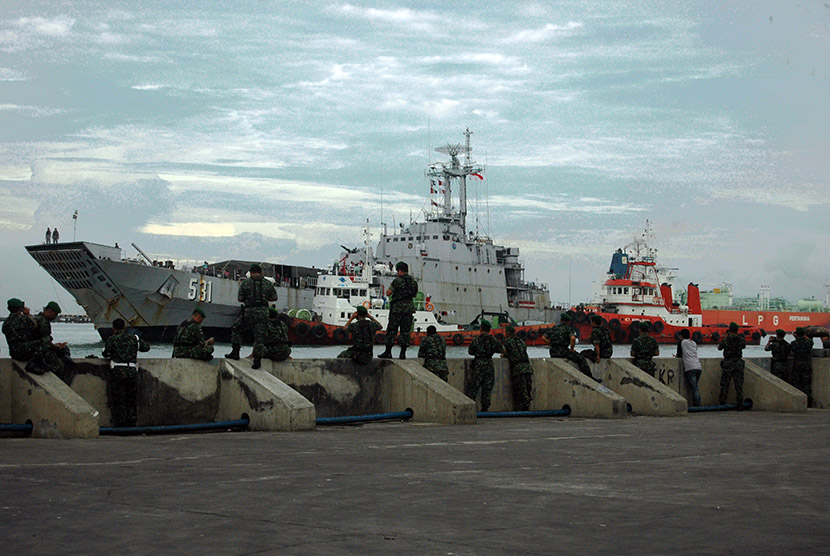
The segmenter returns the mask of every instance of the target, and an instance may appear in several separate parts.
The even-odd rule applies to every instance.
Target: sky
[[[588,301],[597,278],[607,270],[612,252],[633,240],[649,219],[661,263],[678,269],[678,283],[733,284],[736,296],[754,296],[761,285],[770,285],[772,297],[823,299],[830,276],[830,2],[775,0],[692,1],[428,2],[122,2],[0,1],[0,257],[7,272],[0,284],[0,298],[21,297],[34,309],[55,298],[70,312],[78,306],[28,255],[22,246],[43,242],[46,227],[58,227],[62,238],[121,245],[133,257],[132,241],[154,257],[182,262],[235,258],[324,267],[340,254],[340,245],[359,245],[363,223],[405,222],[418,217],[428,195],[425,165],[445,157],[430,150],[442,144],[462,142],[464,128],[472,129],[473,157],[485,165],[485,181],[469,192],[481,229],[501,244],[520,247],[528,279],[548,283],[553,301]]]

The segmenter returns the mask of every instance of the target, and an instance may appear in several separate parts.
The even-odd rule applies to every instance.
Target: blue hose
[[[737,403],[733,404],[726,404],[710,406],[688,406],[688,412],[699,412],[720,411],[737,410]],[[753,404],[751,400],[745,400],[743,405],[744,409],[751,409]]]
[[[33,425],[30,423],[26,423],[24,424],[0,424],[0,432],[24,432],[28,434],[31,434],[33,430]]]
[[[399,412],[352,416],[332,417],[316,418],[316,425],[328,425],[341,424],[356,423],[383,420],[400,419],[408,419],[412,417],[414,413],[411,409]]]
[[[244,419],[192,424],[135,427],[100,427],[99,432],[100,435],[124,435],[157,434],[204,431],[233,428],[245,428],[249,423],[249,419],[243,418]]]
[[[513,417],[537,417],[560,416],[568,416],[571,412],[570,408],[566,406],[562,409],[554,410],[517,411],[491,412],[477,412],[477,418],[490,418]]]

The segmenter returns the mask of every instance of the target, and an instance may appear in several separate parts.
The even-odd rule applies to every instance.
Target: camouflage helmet
[[[60,307],[57,302],[53,301],[51,301],[47,303],[47,305],[43,308],[51,310],[57,314],[59,314],[62,312]]]
[[[204,310],[200,307],[197,306],[193,311],[193,314],[198,314],[202,316],[204,318],[206,318],[206,314]]]
[[[10,298],[7,302],[7,306],[9,310],[14,310],[23,308],[25,305],[24,301],[17,298]]]
[[[359,315],[364,315],[364,316],[368,314],[368,309],[364,306],[363,305],[359,305],[356,309],[356,313]]]

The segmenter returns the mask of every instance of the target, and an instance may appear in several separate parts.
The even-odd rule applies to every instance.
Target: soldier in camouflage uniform
[[[788,357],[791,351],[790,345],[785,339],[786,332],[782,329],[778,329],[775,336],[770,337],[764,349],[771,352],[772,359],[771,364],[771,373],[785,382],[792,383],[788,370]]]
[[[349,333],[351,337],[352,343],[351,347],[339,354],[337,358],[351,358],[355,363],[366,364],[372,361],[373,355],[373,347],[375,335],[378,331],[382,330],[380,323],[372,316],[368,312],[367,308],[361,305],[356,310],[351,316],[344,327]]]
[[[244,305],[241,315],[233,325],[231,333],[232,351],[224,357],[239,360],[242,341],[242,334],[247,330],[253,330],[254,342],[254,361],[252,368],[256,369],[260,367],[260,357],[256,355],[263,350],[261,346],[266,332],[269,302],[277,300],[277,294],[275,286],[268,280],[264,279],[261,266],[255,263],[250,266],[250,277],[242,281],[239,288],[238,301]]]
[[[656,366],[652,359],[655,356],[659,355],[659,347],[657,341],[647,333],[651,325],[646,321],[639,323],[640,334],[633,340],[630,351],[630,355],[633,359],[633,364],[654,378],[656,371]]]
[[[54,362],[50,359],[55,357],[51,349],[51,342],[40,336],[37,322],[31,317],[29,309],[21,299],[12,298],[7,301],[10,314],[3,323],[2,331],[6,337],[9,348],[9,354],[12,359],[28,361],[25,370],[35,374],[42,374],[52,371]]]
[[[214,339],[212,338],[205,340],[201,325],[205,318],[206,314],[202,308],[196,306],[190,319],[183,321],[179,326],[174,337],[172,358],[188,358],[209,361],[213,359]]]
[[[396,266],[398,277],[394,279],[386,293],[390,298],[389,318],[386,332],[385,351],[377,357],[382,358],[392,358],[391,349],[397,338],[401,347],[399,358],[406,359],[405,353],[410,342],[410,334],[412,327],[415,308],[413,300],[419,291],[417,281],[408,274],[408,265],[404,262],[398,262]]]
[[[126,322],[122,319],[117,319],[112,323],[113,335],[107,339],[103,352],[103,357],[110,359],[110,373],[107,383],[108,398],[112,416],[112,423],[114,427],[136,427],[138,379],[137,351],[146,352],[151,348],[147,342],[136,335],[125,333]]]
[[[260,358],[270,359],[274,361],[283,361],[289,358],[291,351],[291,344],[288,338],[288,330],[286,325],[279,317],[279,312],[275,308],[269,307],[269,318],[267,323],[263,342],[260,346],[260,351],[257,353],[257,344],[254,345],[254,355]]]
[[[550,346],[550,357],[555,358],[564,358],[576,363],[580,371],[587,376],[593,379],[590,368],[584,356],[576,352],[574,348],[576,341],[576,336],[570,324],[571,316],[564,312],[560,316],[560,323],[544,333],[545,340]]]
[[[448,377],[449,372],[446,360],[446,343],[444,339],[437,334],[437,329],[433,324],[427,327],[426,337],[423,338],[419,347],[418,357],[424,359],[424,367],[447,383]]]
[[[738,333],[738,325],[733,322],[729,324],[728,334],[719,342],[718,349],[724,352],[721,364],[722,371],[720,383],[719,405],[725,404],[728,393],[730,381],[734,381],[738,410],[743,411],[743,401],[744,362],[742,358],[742,351],[746,346],[745,336]]]
[[[527,347],[524,341],[515,335],[515,328],[508,325],[505,329],[506,338],[503,344],[502,357],[507,358],[510,365],[512,389],[515,408],[520,411],[528,411],[532,400],[532,370],[527,353]]]
[[[480,334],[473,339],[468,349],[468,353],[474,357],[470,370],[465,382],[465,395],[474,401],[481,389],[481,412],[489,411],[492,390],[494,386],[494,368],[492,356],[503,351],[503,346],[494,336],[490,335],[491,326],[488,321],[481,321]]]
[[[792,379],[792,385],[805,393],[808,397],[808,405],[812,405],[812,397],[811,393],[812,379],[812,359],[813,339],[806,337],[804,327],[797,327],[795,333],[795,338],[790,346],[793,356]]]
[[[38,326],[38,334],[42,338],[50,345],[50,351],[44,357],[46,365],[50,367],[66,384],[71,384],[71,377],[75,365],[71,358],[71,352],[66,342],[54,343],[51,331],[51,324],[57,317],[61,313],[61,309],[57,302],[51,300],[43,309],[42,311],[33,317]]]
[[[603,324],[603,319],[598,315],[592,315],[591,320],[592,330],[590,339],[593,349],[581,352],[582,355],[598,364],[601,359],[608,359],[612,357],[613,351],[613,346],[610,332],[607,325]]]

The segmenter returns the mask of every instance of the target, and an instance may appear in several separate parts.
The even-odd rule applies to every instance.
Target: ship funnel
[[[670,285],[666,283],[660,285],[660,290],[662,299],[665,306],[668,311],[671,312],[673,307],[672,308],[673,298],[672,293],[672,289]]]
[[[693,283],[689,283],[687,287],[687,304],[689,308],[689,312],[692,314],[701,314],[702,312],[701,304],[699,287]]]

